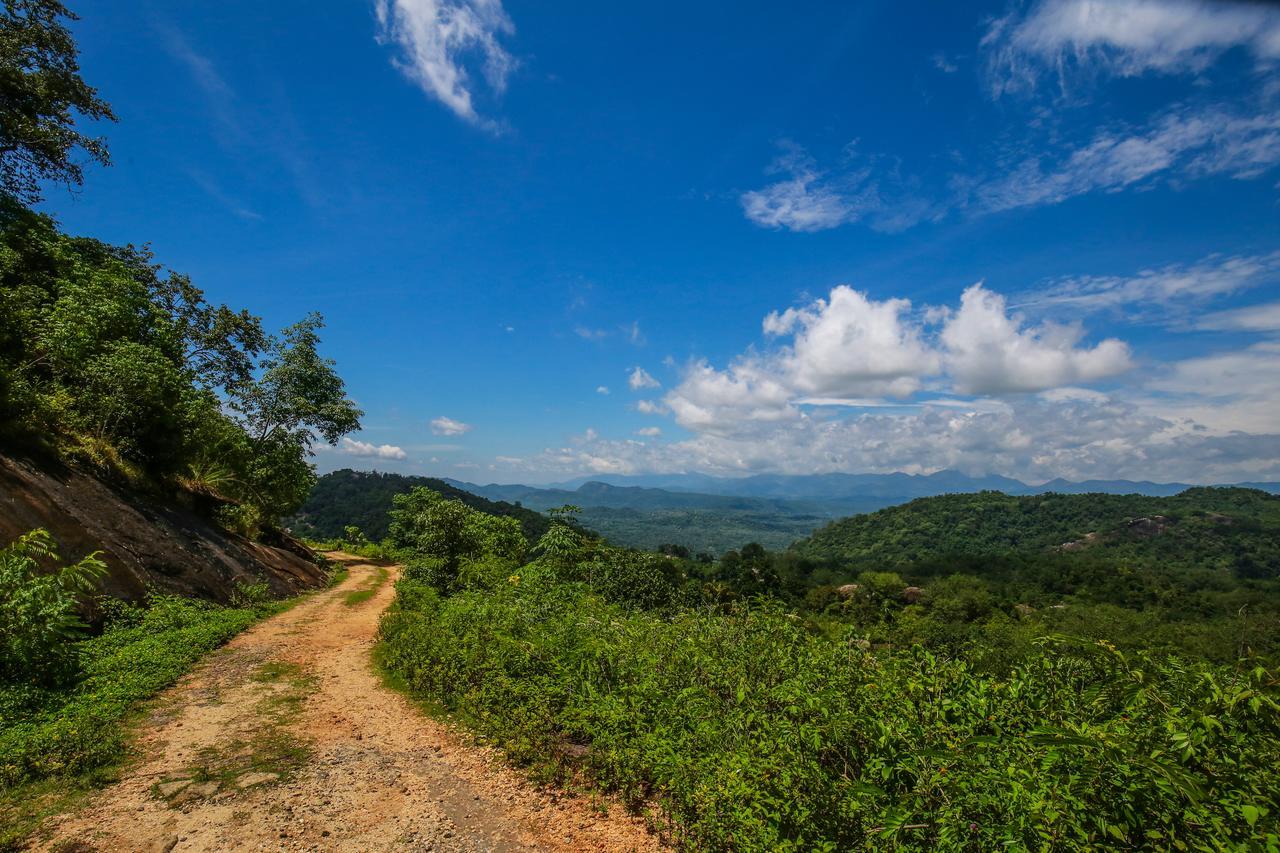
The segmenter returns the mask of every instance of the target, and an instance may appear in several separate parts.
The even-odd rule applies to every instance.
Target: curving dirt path
[[[516,850],[645,851],[661,847],[642,822],[615,805],[605,816],[602,801],[542,791],[500,763],[491,751],[470,746],[446,726],[424,716],[399,694],[384,687],[369,663],[380,614],[392,599],[394,574],[346,555],[332,555],[350,565],[347,580],[244,632],[164,695],[139,736],[142,757],[120,781],[103,790],[78,811],[52,819],[36,849],[67,851],[343,850],[500,851]],[[348,604],[349,593],[378,585],[370,597]]]

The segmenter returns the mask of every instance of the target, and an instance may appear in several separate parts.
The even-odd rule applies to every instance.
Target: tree
[[[76,187],[83,183],[83,167],[72,159],[77,148],[102,165],[110,164],[107,147],[101,139],[88,137],[76,129],[74,112],[92,120],[116,120],[111,108],[80,76],[76,44],[64,21],[78,19],[59,0],[5,0],[0,19],[0,189],[28,204],[41,200],[39,182],[49,180]]]
[[[433,582],[445,589],[456,583],[463,561],[493,557],[517,563],[524,557],[527,546],[519,521],[510,517],[491,515],[471,509],[458,500],[450,500],[425,487],[418,487],[406,494],[395,495],[388,537],[392,547],[409,551],[416,557],[439,561],[439,571],[431,572]]]
[[[243,417],[254,448],[264,447],[274,440],[287,438],[309,455],[316,433],[330,444],[336,444],[343,435],[359,429],[362,412],[345,394],[345,385],[336,372],[334,362],[318,355],[319,329],[323,327],[323,318],[317,313],[312,313],[298,323],[284,330],[282,339],[270,341],[269,354],[262,364],[266,371],[258,381],[250,383],[232,395],[229,405]]]

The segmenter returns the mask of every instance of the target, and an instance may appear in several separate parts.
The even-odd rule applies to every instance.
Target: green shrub
[[[126,730],[121,724],[142,701],[173,683],[204,655],[216,648],[277,607],[224,608],[196,600],[169,596],[154,597],[146,608],[116,605],[109,615],[109,625],[101,635],[76,643],[83,676],[74,687],[56,690],[29,685],[0,686],[0,787],[55,776],[78,774],[120,761],[126,750]]]
[[[669,617],[608,603],[582,583],[560,583],[528,571],[517,580],[446,597],[410,573],[398,585],[398,602],[382,626],[382,659],[417,695],[436,701],[545,778],[588,777],[638,803],[654,798],[677,840],[690,849],[757,850],[934,850],[1150,848],[1263,850],[1280,847],[1280,687],[1275,673],[1260,667],[1223,668],[1118,651],[1107,643],[1043,639],[1006,675],[985,675],[968,663],[917,649],[874,649],[853,626],[818,635],[777,605],[736,606],[728,614],[686,608]]]
[[[47,683],[56,682],[73,674],[76,662],[76,641],[85,627],[78,614],[80,600],[106,572],[106,565],[92,555],[74,564],[42,571],[39,560],[56,562],[58,558],[50,533],[37,528],[0,550],[0,680],[7,682],[28,681]]]

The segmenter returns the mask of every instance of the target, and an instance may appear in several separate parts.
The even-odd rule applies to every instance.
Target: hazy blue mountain
[[[704,495],[725,495],[793,500],[815,500],[824,502],[853,498],[896,502],[948,493],[968,493],[991,490],[1019,495],[1055,492],[1074,494],[1094,492],[1115,494],[1174,495],[1188,488],[1191,484],[1120,480],[1092,480],[1079,482],[1057,479],[1038,485],[1031,485],[1015,479],[996,475],[974,477],[950,469],[926,475],[900,473],[880,474],[842,474],[788,475],[764,474],[738,478],[716,477],[700,474],[637,475],[600,475],[572,480],[549,487],[570,496],[588,482],[619,487],[638,487],[673,492],[692,492]],[[1260,482],[1223,485],[1237,485],[1280,493],[1280,484]],[[488,486],[481,489],[505,489],[509,487]]]

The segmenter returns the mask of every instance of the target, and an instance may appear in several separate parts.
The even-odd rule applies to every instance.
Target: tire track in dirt
[[[642,821],[614,803],[606,817],[599,808],[605,801],[542,790],[502,764],[494,751],[469,745],[448,727],[423,715],[407,699],[382,685],[369,660],[380,615],[394,598],[395,569],[370,599],[348,607],[345,595],[376,582],[378,569],[349,555],[331,555],[349,564],[348,579],[243,633],[164,694],[142,730],[138,745],[142,756],[118,781],[90,799],[81,810],[51,819],[36,848],[61,851],[386,850],[459,851],[645,851],[661,849]]]

